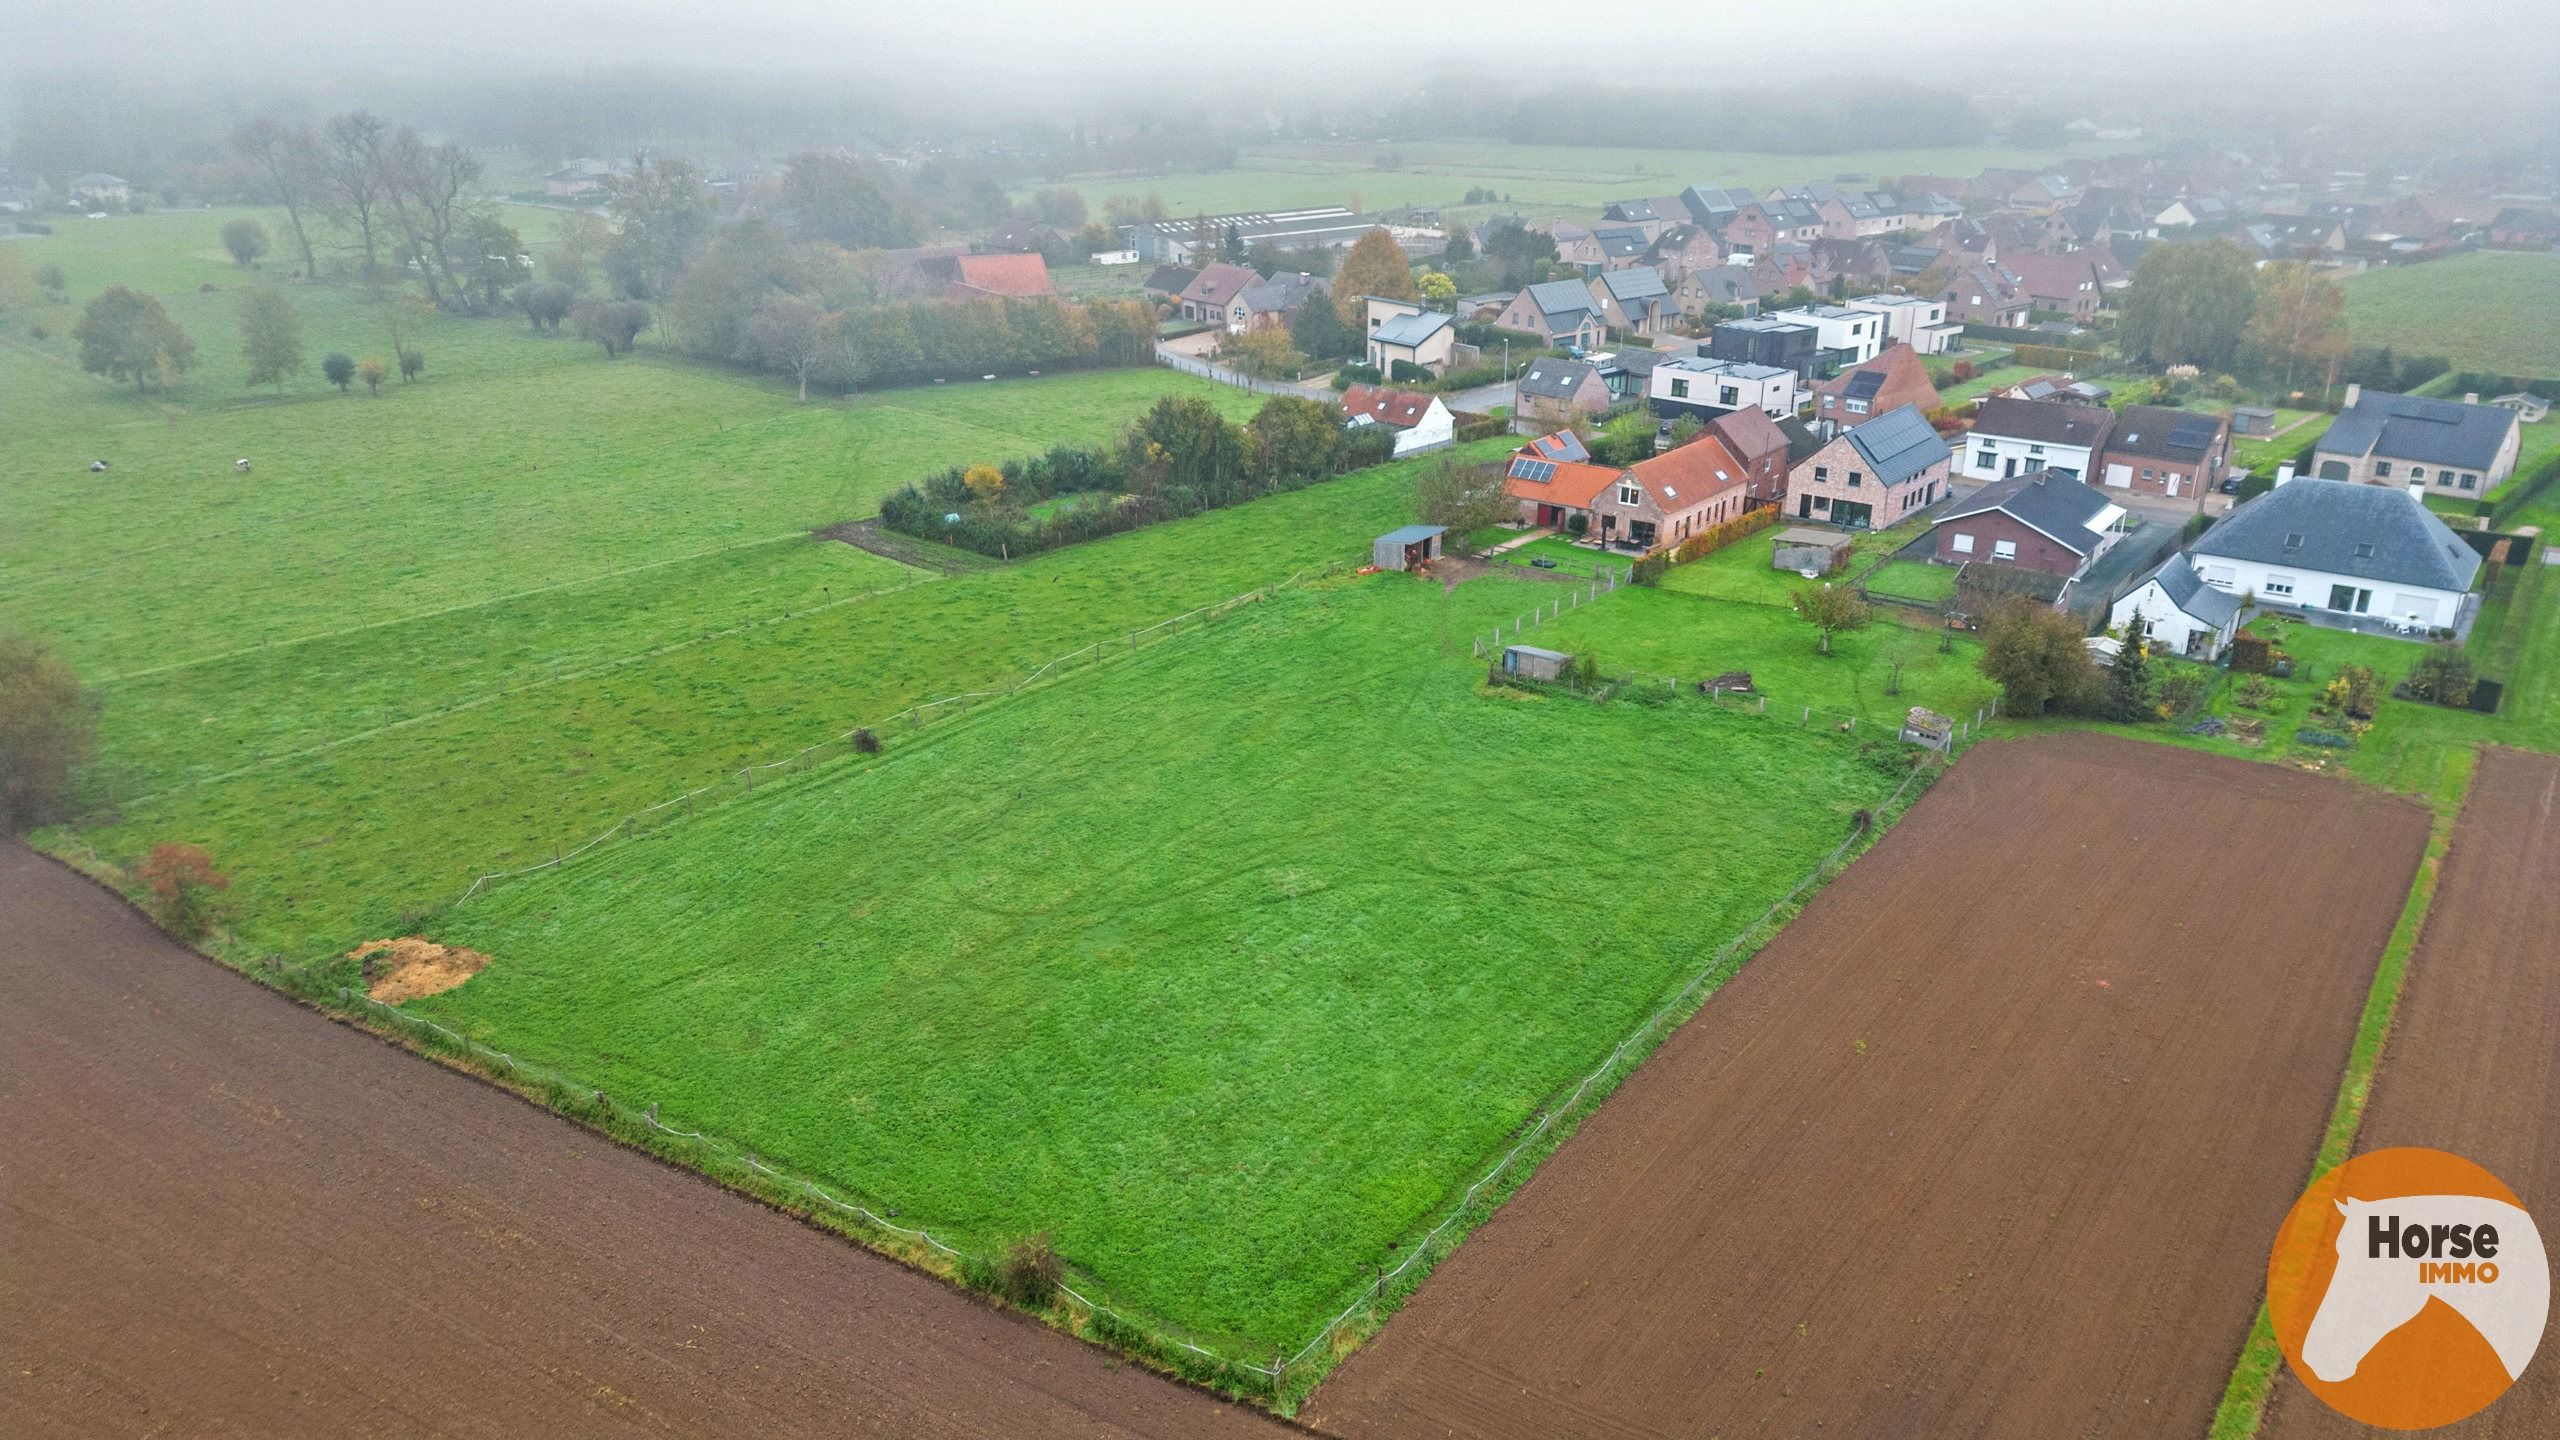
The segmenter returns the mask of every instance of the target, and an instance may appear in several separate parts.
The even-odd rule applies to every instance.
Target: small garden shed
[[[1773,569],[1829,573],[1839,555],[1849,550],[1853,539],[1848,533],[1800,527],[1787,527],[1773,537]]]
[[[1560,680],[1573,661],[1570,655],[1529,645],[1511,645],[1504,650],[1503,668],[1506,673],[1540,681]]]
[[[1373,543],[1373,563],[1378,569],[1398,571],[1416,569],[1439,556],[1445,527],[1418,524],[1406,526],[1378,537]]]

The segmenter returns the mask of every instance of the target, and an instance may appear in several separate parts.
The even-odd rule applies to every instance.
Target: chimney
[[[2286,461],[2279,464],[2273,482],[2273,486],[2280,487],[2290,482],[2295,476],[2295,464],[2291,461]]]
[[[2352,409],[2358,404],[2361,394],[2361,385],[2357,382],[2349,382],[2345,388],[2342,404],[2342,409]]]
[[[2479,396],[2478,392],[2466,392],[2463,398],[2463,402],[2467,405],[2475,405],[2479,404]]]

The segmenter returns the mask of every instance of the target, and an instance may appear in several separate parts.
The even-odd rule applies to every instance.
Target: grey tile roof
[[[2223,431],[2220,417],[2162,407],[2128,404],[2118,412],[2105,448],[2107,453],[2193,464],[2201,464]]]
[[[1543,358],[1532,363],[1519,379],[1517,388],[1521,394],[1556,399],[1569,399],[1575,396],[1586,382],[1597,375],[1596,367],[1587,362]]]
[[[2173,605],[2186,614],[2217,629],[2235,619],[2240,606],[2239,597],[2203,583],[2183,553],[2175,553],[2136,581],[2132,588],[2137,590],[2156,579]]]
[[[1598,278],[1611,297],[1623,305],[1629,301],[1666,295],[1668,291],[1658,270],[1648,265],[1621,270],[1605,272]]]
[[[2034,470],[1987,485],[1946,512],[1937,524],[1998,510],[2086,556],[2096,551],[2104,537],[2091,523],[2116,506],[2104,493],[2076,479],[2067,479],[2043,470]],[[1863,428],[1849,432],[1853,436],[1863,433]]]
[[[1427,312],[1395,316],[1383,321],[1368,337],[1381,344],[1403,347],[1419,346],[1454,322],[1448,314]]]
[[[2239,506],[2190,547],[2189,554],[2230,558],[2389,583],[2460,592],[2469,590],[2481,558],[2415,497],[2396,487],[2298,477]]]
[[[1905,404],[1845,433],[1879,483],[1890,488],[1952,458],[1950,447],[1914,406]]]
[[[2478,470],[2487,470],[2518,420],[2515,413],[2503,408],[2385,392],[2365,391],[2355,405],[2343,411],[2316,445],[2315,454],[2376,457],[2426,464],[2446,464]]]
[[[2038,443],[2098,448],[2106,439],[2111,415],[2099,407],[2006,397],[1994,397],[1983,400],[1975,413],[1975,432]]]
[[[1573,316],[1579,312],[1595,312],[1598,306],[1583,283],[1571,280],[1559,280],[1530,285],[1527,289],[1531,304],[1550,319]]]

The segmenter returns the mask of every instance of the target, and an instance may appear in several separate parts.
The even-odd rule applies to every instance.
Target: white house
[[[2241,605],[2237,596],[2204,583],[2184,554],[2173,554],[2141,579],[2134,588],[2116,601],[2110,612],[2110,625],[2121,630],[2138,614],[2143,618],[2155,648],[2201,660],[2217,659],[2236,631]]]
[[[1820,350],[1846,352],[1841,368],[1872,360],[1884,344],[1885,318],[1875,311],[1828,305],[1815,305],[1798,309],[1769,312],[1763,318],[1812,325],[1817,331],[1817,345]]]
[[[1439,396],[1353,383],[1344,391],[1341,402],[1346,423],[1353,426],[1377,424],[1397,431],[1393,452],[1398,457],[1450,445],[1454,437],[1454,416]]]
[[[1793,369],[1689,354],[1663,360],[1653,368],[1646,394],[1655,413],[1669,418],[1690,412],[1705,420],[1746,408],[1759,409],[1775,420],[1795,416],[1801,404],[1800,378]]]
[[[1943,354],[1956,347],[1963,326],[1947,321],[1945,300],[1908,295],[1874,294],[1847,300],[1845,308],[1880,314],[1884,319],[1884,342],[1905,344],[1921,355]]]
[[[2297,477],[2238,507],[2191,545],[2188,559],[2203,583],[2228,594],[2255,596],[2261,604],[2364,617],[2410,631],[2459,630],[2466,619],[2481,558],[2415,496],[2402,488]]]
[[[2039,469],[2079,479],[2089,478],[2109,433],[2113,414],[2103,406],[1994,396],[1979,403],[1973,429],[1966,434],[1956,476],[1959,481],[1992,481]]]

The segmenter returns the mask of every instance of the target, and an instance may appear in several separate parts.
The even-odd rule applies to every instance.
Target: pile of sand
[[[490,963],[490,956],[468,949],[446,946],[418,936],[369,941],[348,953],[348,957],[362,962],[369,995],[375,1001],[394,1005],[457,988]]]

